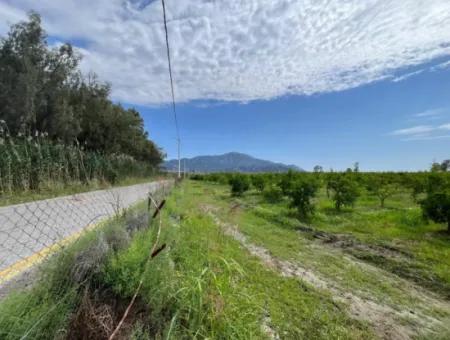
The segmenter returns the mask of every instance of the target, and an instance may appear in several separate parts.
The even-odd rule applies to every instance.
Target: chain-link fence
[[[0,297],[8,292],[11,287],[16,288],[20,284],[29,284],[33,279],[33,272],[35,267],[77,240],[85,232],[97,226],[104,221],[117,215],[140,201],[147,199],[151,195],[165,195],[173,184],[171,180],[150,183],[84,193],[4,207],[0,207]]]

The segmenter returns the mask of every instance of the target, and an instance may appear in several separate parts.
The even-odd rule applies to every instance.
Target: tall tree
[[[142,117],[136,109],[125,109],[119,104],[115,104],[109,99],[110,85],[99,81],[95,74],[82,75],[78,68],[80,57],[69,43],[50,50],[47,44],[45,31],[42,29],[40,16],[35,13],[30,13],[28,21],[22,22],[12,26],[9,33],[0,43],[0,119],[6,122],[12,134],[24,134],[33,135],[37,132],[46,132],[53,140],[61,141],[67,144],[80,143],[87,149],[113,154],[127,154],[138,160],[157,165],[162,161],[162,152],[148,137]]]

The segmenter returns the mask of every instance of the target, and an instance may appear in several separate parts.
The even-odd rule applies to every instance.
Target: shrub
[[[305,219],[309,218],[314,212],[314,206],[312,200],[315,196],[318,189],[318,183],[313,180],[301,179],[297,179],[291,186],[291,188],[288,193],[288,195],[291,200],[291,207],[296,208],[300,218]]]
[[[424,217],[438,223],[447,223],[448,231],[450,234],[450,191],[449,184],[444,177],[440,176],[436,174],[432,174],[428,177],[427,190],[427,197],[419,203],[421,203],[422,210]]]
[[[283,195],[287,195],[291,187],[292,183],[294,179],[294,172],[291,170],[289,170],[286,174],[282,175],[281,181],[279,182],[279,186],[282,191]]]
[[[244,192],[249,190],[250,186],[250,182],[248,177],[244,175],[237,174],[230,178],[229,183],[231,187],[231,194],[234,196],[241,196]]]
[[[447,178],[438,173],[431,173],[428,177],[426,182],[425,189],[428,195],[429,194],[442,192],[448,189],[448,185]]]
[[[328,184],[329,188],[333,193],[332,198],[335,203],[336,210],[340,210],[342,206],[353,206],[355,202],[359,195],[359,191],[356,182],[351,179],[348,175],[342,174],[331,179]]]
[[[265,178],[261,175],[254,175],[251,177],[251,181],[254,188],[261,192],[264,190],[266,182]]]
[[[277,186],[272,184],[266,187],[263,192],[263,198],[270,203],[277,203],[281,201],[283,197],[283,194],[281,189]]]
[[[446,192],[437,192],[428,194],[427,198],[422,200],[421,204],[424,217],[438,223],[447,223],[447,230],[450,234],[450,192],[448,191]]]
[[[192,174],[191,176],[190,174],[190,179],[192,180],[201,181],[205,180],[205,177],[201,174]]]
[[[416,204],[418,201],[418,196],[425,191],[425,182],[423,177],[419,175],[413,174],[406,179],[406,183],[405,184],[411,191],[411,197]]]

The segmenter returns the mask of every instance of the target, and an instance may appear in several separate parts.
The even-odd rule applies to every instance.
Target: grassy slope
[[[210,197],[204,194],[204,189],[197,183],[184,186],[172,195],[164,212],[164,224],[163,241],[169,245],[169,250],[156,259],[146,277],[141,297],[152,310],[150,321],[153,335],[166,335],[169,331],[173,338],[191,337],[236,339],[263,338],[268,336],[261,330],[266,316],[270,317],[269,325],[284,338],[300,339],[304,338],[325,339],[342,338],[355,339],[372,337],[370,330],[363,324],[348,318],[342,306],[333,302],[327,294],[318,291],[300,281],[275,275],[273,271],[266,269],[257,258],[252,257],[233,240],[223,234],[211,219],[201,209],[201,205],[207,203]],[[149,241],[143,238],[115,257],[110,263],[106,271],[106,279],[118,295],[130,296],[139,279],[133,275],[142,260],[142,255],[148,247]]]

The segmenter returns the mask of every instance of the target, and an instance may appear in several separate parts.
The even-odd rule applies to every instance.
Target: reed
[[[120,180],[131,177],[144,177],[155,173],[155,167],[148,163],[136,160],[129,155],[117,154],[108,154],[98,151],[85,150],[80,144],[66,145],[60,142],[51,141],[47,133],[37,132],[33,135],[23,135],[11,136],[6,125],[0,121],[0,194],[12,194],[17,192],[38,191],[44,189],[50,189],[54,187],[64,187],[75,184],[88,184],[93,181],[98,181],[113,184]]]

